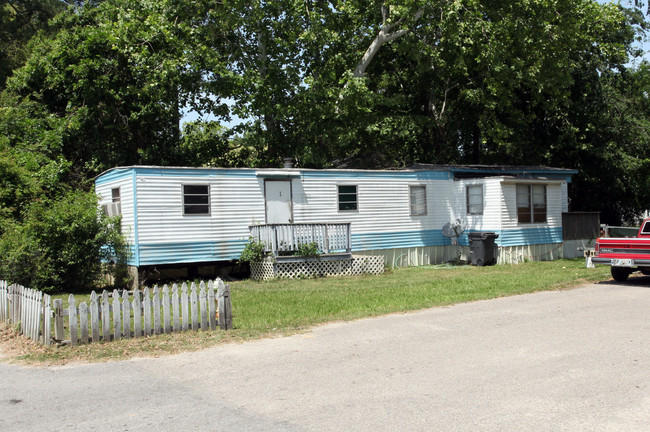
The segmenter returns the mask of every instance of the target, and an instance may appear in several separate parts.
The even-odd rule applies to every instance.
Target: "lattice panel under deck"
[[[266,261],[251,264],[251,277],[255,280],[265,280],[278,277],[283,278],[292,278],[318,276],[347,275],[376,274],[381,274],[384,270],[384,260],[382,256],[354,256],[350,259],[342,260],[321,261],[317,260],[308,260],[297,262],[276,262]]]

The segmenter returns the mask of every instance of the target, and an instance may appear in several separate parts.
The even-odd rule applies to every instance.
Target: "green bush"
[[[97,196],[92,192],[71,191],[54,200],[36,200],[25,209],[23,221],[9,223],[0,239],[0,276],[13,282],[32,288],[48,292],[62,290],[71,291],[99,287],[102,273],[108,271],[116,277],[116,285],[122,286],[127,282],[125,269],[127,254],[127,246],[119,231],[119,220],[106,218],[98,209]]]
[[[261,262],[265,255],[265,245],[261,242],[251,237],[241,253],[239,261],[241,263],[247,263]]]
[[[319,246],[317,242],[312,242],[310,243],[304,243],[299,245],[295,253],[296,256],[305,258],[312,257],[319,257],[320,253]]]

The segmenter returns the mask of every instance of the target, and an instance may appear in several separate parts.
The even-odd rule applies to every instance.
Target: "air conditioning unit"
[[[109,217],[113,217],[121,215],[121,207],[120,202],[114,202],[116,203],[111,203],[103,204],[102,207],[102,212]]]

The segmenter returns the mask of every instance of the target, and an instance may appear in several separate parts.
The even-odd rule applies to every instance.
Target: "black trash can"
[[[493,232],[472,232],[468,234],[469,242],[470,240],[471,262],[472,265],[481,266],[496,264],[496,253],[495,240],[499,236]]]

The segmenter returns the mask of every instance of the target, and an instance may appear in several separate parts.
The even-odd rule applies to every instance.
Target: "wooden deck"
[[[253,225],[249,227],[253,239],[266,245],[265,252],[276,257],[285,256],[290,256],[297,251],[300,245],[316,243],[323,257],[332,256],[351,256],[351,240],[350,223],[308,223],[304,224],[271,224]]]

